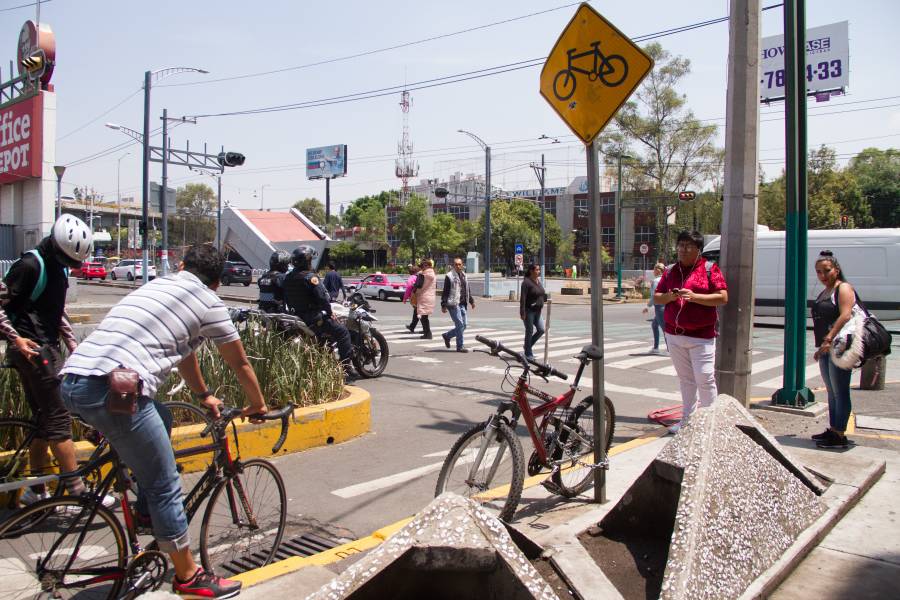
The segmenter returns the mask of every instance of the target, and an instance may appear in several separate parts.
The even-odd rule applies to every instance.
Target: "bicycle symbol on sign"
[[[621,55],[604,55],[599,49],[600,41],[591,42],[591,49],[577,54],[575,48],[567,50],[568,67],[562,70],[554,77],[553,90],[557,99],[563,101],[572,97],[576,88],[576,80],[575,73],[583,74],[588,76],[589,81],[599,80],[608,87],[615,87],[619,85],[626,79],[628,72],[628,64]],[[572,65],[574,61],[585,57],[593,57],[593,65],[591,69],[585,69]]]

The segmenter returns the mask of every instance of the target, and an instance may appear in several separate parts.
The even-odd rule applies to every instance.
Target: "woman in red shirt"
[[[715,350],[715,339],[717,335],[717,307],[726,304],[728,300],[727,285],[723,275],[716,264],[710,263],[699,255],[703,246],[703,236],[697,232],[682,231],[677,238],[677,262],[666,270],[656,288],[654,303],[665,306],[664,315],[665,333],[670,355],[679,378],[683,404],[681,424],[686,421],[698,403],[702,406],[709,406],[718,394],[714,372]],[[680,422],[670,429],[675,433],[680,427]]]

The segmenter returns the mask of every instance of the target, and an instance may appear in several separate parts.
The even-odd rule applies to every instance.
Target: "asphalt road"
[[[437,313],[432,319],[435,339],[428,343],[402,328],[409,320],[412,308],[397,301],[375,302],[379,326],[389,341],[391,357],[384,376],[356,383],[372,393],[372,425],[370,434],[340,445],[315,449],[276,460],[289,490],[291,529],[308,528],[342,539],[354,539],[419,511],[433,496],[436,479],[445,453],[464,430],[489,416],[500,398],[505,363],[480,351],[474,335],[480,333],[521,349],[523,330],[516,303],[482,300],[470,314],[466,345],[475,352],[463,354],[445,348],[438,335],[452,326],[448,316]],[[668,357],[647,354],[652,341],[650,326],[640,304],[605,306],[606,394],[613,400],[617,414],[614,444],[625,441],[655,427],[646,417],[651,410],[679,404],[678,381]],[[557,305],[552,308],[549,338],[550,363],[571,374],[577,366],[571,358],[590,338],[590,307]],[[779,329],[756,328],[754,335],[753,397],[767,398],[780,386],[783,357],[783,332]],[[125,291],[94,287],[82,287],[79,302],[105,304],[122,295]],[[812,366],[812,336],[807,339],[808,386],[821,387],[817,366]],[[889,359],[888,380],[900,376],[900,346]],[[558,394],[565,390],[565,383],[551,381],[545,389]],[[220,291],[229,294],[256,290],[233,285]],[[578,398],[590,395],[590,382],[584,382]],[[530,441],[523,438],[526,457],[531,453]],[[614,462],[607,477],[616,477]],[[536,353],[540,356],[544,349],[542,340]]]

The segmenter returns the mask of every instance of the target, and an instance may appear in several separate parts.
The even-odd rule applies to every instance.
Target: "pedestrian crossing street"
[[[615,381],[631,382],[647,393],[654,393],[661,398],[680,399],[677,393],[677,375],[668,354],[650,354],[651,340],[649,326],[611,326],[605,330],[604,345],[607,389],[616,389]],[[474,373],[493,373],[501,376],[506,370],[500,362],[485,362],[483,354],[474,354],[475,360],[460,358],[466,356],[447,351],[440,335],[449,328],[442,323],[432,325],[434,340],[422,340],[419,329],[413,334],[396,322],[383,324],[381,331],[388,341],[392,357],[432,366],[452,364],[454,369],[465,368]],[[762,330],[755,335],[752,365],[751,383],[756,395],[769,395],[781,387],[784,360],[780,330]],[[574,375],[578,362],[574,357],[583,346],[591,343],[589,325],[577,323],[565,323],[551,331],[546,360],[559,369]],[[485,348],[474,339],[478,335],[501,341],[505,345],[520,352],[523,348],[524,329],[508,320],[497,320],[497,323],[474,324],[465,330],[466,347],[472,350]],[[812,341],[808,339],[806,374],[807,386],[817,387],[822,385],[818,366],[812,359]],[[543,337],[533,349],[537,358],[543,360],[545,350]],[[585,388],[591,385],[590,377],[583,377],[580,385]],[[660,386],[672,391],[668,392],[656,390],[649,385]],[[858,380],[859,372],[854,371],[854,378]],[[455,342],[451,342],[451,352],[455,347]],[[634,376],[641,378],[639,384]],[[623,390],[634,390],[623,386]]]

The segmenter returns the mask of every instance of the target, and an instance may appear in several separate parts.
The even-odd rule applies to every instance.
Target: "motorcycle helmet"
[[[85,222],[71,214],[62,214],[53,225],[51,233],[52,244],[62,262],[72,268],[79,267],[90,253],[92,241],[92,232]]]
[[[313,269],[313,261],[318,257],[318,253],[313,247],[306,245],[300,245],[292,252],[291,261],[295,269],[302,271]]]
[[[291,256],[285,250],[278,250],[273,252],[269,260],[269,266],[270,270],[286,273],[291,262]]]

